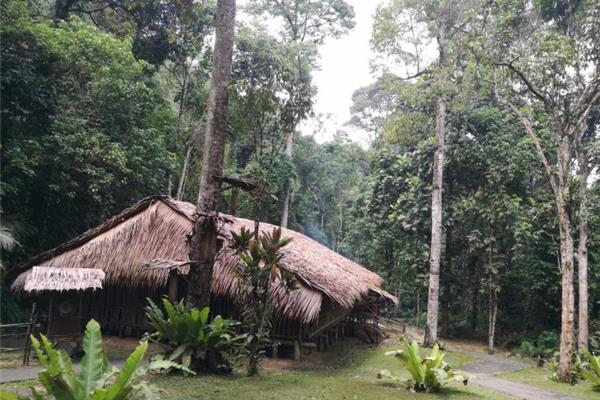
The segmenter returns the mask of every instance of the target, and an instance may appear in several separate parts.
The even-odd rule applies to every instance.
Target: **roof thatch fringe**
[[[180,273],[185,275],[189,269],[189,246],[188,237],[191,233],[195,216],[195,208],[192,204],[173,200],[163,196],[155,196],[143,200],[97,227],[64,244],[33,259],[24,269],[34,265],[74,268],[102,268],[106,274],[106,284],[127,287],[141,286],[155,288],[166,286],[170,271],[175,266]],[[284,268],[294,273],[301,283],[298,291],[288,292],[282,287],[274,286],[272,292],[275,308],[289,318],[309,323],[317,319],[324,295],[345,309],[351,309],[354,304],[374,292],[393,301],[398,300],[380,288],[382,280],[378,275],[345,258],[313,240],[295,231],[282,229],[282,236],[294,238],[286,248],[286,256],[283,264]],[[213,293],[238,298],[242,295],[236,274],[232,270],[238,260],[231,253],[221,252],[217,258],[213,275]],[[228,241],[231,231],[239,232],[242,227],[253,230],[254,222],[246,219],[222,215],[220,219],[222,238]],[[13,290],[21,291],[30,270],[20,274],[12,285]],[[261,231],[270,232],[275,228],[272,224],[260,223]]]
[[[95,268],[72,268],[42,267],[37,266],[32,268],[25,281],[23,290],[27,292],[52,291],[84,290],[91,289],[93,290],[102,288],[102,283],[105,278],[105,274],[103,270]]]

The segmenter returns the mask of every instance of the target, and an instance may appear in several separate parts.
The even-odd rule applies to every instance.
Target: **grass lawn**
[[[572,386],[567,384],[557,383],[550,380],[546,377],[547,373],[543,368],[535,368],[527,368],[514,372],[498,375],[498,377],[504,379],[539,387],[568,395],[576,396],[582,399],[596,399],[600,400],[600,392],[592,390],[592,385],[588,382],[583,382]]]
[[[152,378],[152,382],[164,390],[163,397],[175,400],[197,399],[224,400],[228,399],[243,400],[258,400],[281,399],[292,400],[335,399],[353,400],[370,399],[376,400],[395,399],[417,399],[421,400],[436,399],[481,399],[500,400],[512,398],[474,385],[464,386],[458,382],[445,389],[439,394],[418,394],[412,393],[403,388],[390,386],[376,379],[377,372],[381,369],[386,368],[400,373],[400,364],[392,357],[384,355],[385,351],[396,348],[396,345],[371,349],[356,345],[349,346],[346,342],[327,352],[323,358],[317,361],[310,359],[295,370],[282,370],[266,369],[259,378],[206,376],[190,377],[177,376],[157,377]],[[448,352],[448,361],[457,362],[462,356]]]

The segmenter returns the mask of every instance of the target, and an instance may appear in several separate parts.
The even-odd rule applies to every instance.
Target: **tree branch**
[[[525,127],[526,132],[533,142],[536,152],[546,171],[550,184],[555,196],[560,196],[560,193],[556,179],[555,173],[554,173],[548,160],[544,152],[539,138],[533,129],[531,123],[525,116],[516,106],[509,102],[505,102],[508,106],[519,119]]]
[[[412,75],[404,77],[398,77],[398,79],[403,80],[410,80],[426,74],[430,74],[432,71],[429,69],[426,69],[419,71]]]
[[[543,102],[546,107],[550,101],[539,91],[538,91],[522,72],[515,67],[512,62],[507,63],[503,62],[494,62],[493,65],[499,66],[503,66],[508,68],[516,74],[519,78],[527,87],[530,92],[538,99]]]

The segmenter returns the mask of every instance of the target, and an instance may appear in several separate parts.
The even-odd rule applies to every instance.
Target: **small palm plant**
[[[147,299],[149,304],[146,308],[146,314],[150,324],[156,331],[148,336],[149,340],[158,343],[164,349],[164,353],[155,357],[155,360],[165,360],[178,363],[187,368],[198,371],[204,369],[216,372],[231,372],[241,345],[241,337],[235,335],[235,327],[239,325],[237,321],[225,319],[218,315],[209,321],[210,312],[208,306],[200,310],[182,300],[178,302],[171,302],[165,296],[162,300],[164,311],[155,304],[151,299]]]
[[[243,311],[243,324],[246,334],[246,347],[248,354],[248,368],[247,372],[249,376],[257,375],[259,371],[259,362],[264,356],[266,348],[270,342],[270,335],[273,306],[269,291],[272,284],[281,284],[288,291],[295,290],[296,286],[295,276],[291,272],[284,269],[282,265],[285,255],[283,248],[291,242],[292,238],[282,238],[282,232],[280,228],[275,228],[272,233],[263,232],[259,237],[256,232],[242,228],[239,235],[232,231],[232,241],[230,249],[239,259],[237,274],[241,284],[247,288],[247,293],[240,305]]]
[[[38,374],[38,381],[44,387],[46,394],[39,393],[32,387],[32,398],[36,400],[51,399],[64,400],[114,400],[139,399],[153,399],[158,397],[154,388],[139,379],[143,375],[149,371],[170,368],[183,368],[177,364],[166,361],[141,365],[149,343],[144,341],[138,345],[126,360],[122,371],[114,367],[110,368],[108,359],[102,344],[100,326],[93,318],[87,324],[84,336],[83,345],[84,356],[81,360],[79,374],[74,370],[71,360],[65,351],[55,349],[47,337],[41,334],[41,342],[31,335],[33,348],[43,368]],[[0,398],[24,399],[25,398],[0,391]]]
[[[588,351],[586,351],[585,354],[589,364],[589,369],[583,369],[581,373],[584,378],[592,383],[594,390],[600,391],[600,356],[595,356]]]
[[[437,343],[434,346],[429,356],[422,358],[420,354],[420,349],[417,341],[409,341],[406,336],[403,338],[404,346],[404,350],[398,350],[386,352],[386,355],[392,355],[396,357],[408,371],[412,378],[405,382],[410,389],[419,392],[436,392],[440,390],[442,386],[452,381],[459,381],[466,385],[469,380],[444,361],[445,354],[441,352]],[[399,382],[404,382],[401,378],[393,374],[388,370],[381,370],[378,375],[378,379],[387,379]]]

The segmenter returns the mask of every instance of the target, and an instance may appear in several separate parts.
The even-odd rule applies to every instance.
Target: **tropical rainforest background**
[[[448,101],[443,189],[443,229],[440,290],[441,336],[487,335],[489,302],[497,298],[497,328],[500,344],[514,344],[560,328],[561,280],[559,265],[559,231],[552,191],[531,140],[518,118],[497,99],[510,88],[515,77],[499,71],[476,50],[483,48],[476,28],[448,39],[447,62],[441,79],[425,74],[404,80],[399,72],[409,53],[390,38],[400,35],[392,6],[380,7],[374,18],[372,45],[381,57],[373,63],[379,79],[354,93],[351,120],[327,143],[298,132],[299,123],[314,115],[311,73],[318,68],[318,47],[329,37],[339,37],[353,27],[353,9],[343,1],[313,1],[299,13],[310,23],[300,24],[270,1],[248,1],[243,11],[250,17],[237,25],[224,175],[260,182],[269,192],[259,197],[225,191],[221,203],[223,213],[236,203],[237,215],[279,224],[285,212],[288,225],[384,276],[388,290],[400,296],[400,306],[387,311],[421,325],[425,323],[431,226],[431,189],[436,99],[442,92]],[[153,0],[67,0],[45,1],[3,0],[1,7],[1,75],[2,317],[3,321],[19,320],[26,314],[24,300],[13,298],[7,288],[12,269],[29,257],[76,236],[148,195],[164,194],[196,203],[201,160],[201,126],[208,93],[215,1]],[[590,332],[600,331],[600,182],[592,172],[588,195]],[[545,128],[548,114],[532,105],[526,110],[549,154],[553,155],[552,133]],[[597,164],[600,109],[596,104],[586,123],[590,159]],[[499,2],[506,29],[524,25],[518,1]],[[535,1],[537,17],[560,20],[562,11],[553,2]],[[368,148],[352,141],[344,131],[352,127],[368,134]],[[277,32],[260,22],[267,11],[281,22]],[[573,179],[572,218],[577,217],[579,182]],[[566,51],[559,37],[544,43],[554,52]],[[397,60],[396,68],[387,67],[383,60]],[[411,53],[411,63],[419,63],[419,56]],[[421,39],[413,35],[415,49]]]

